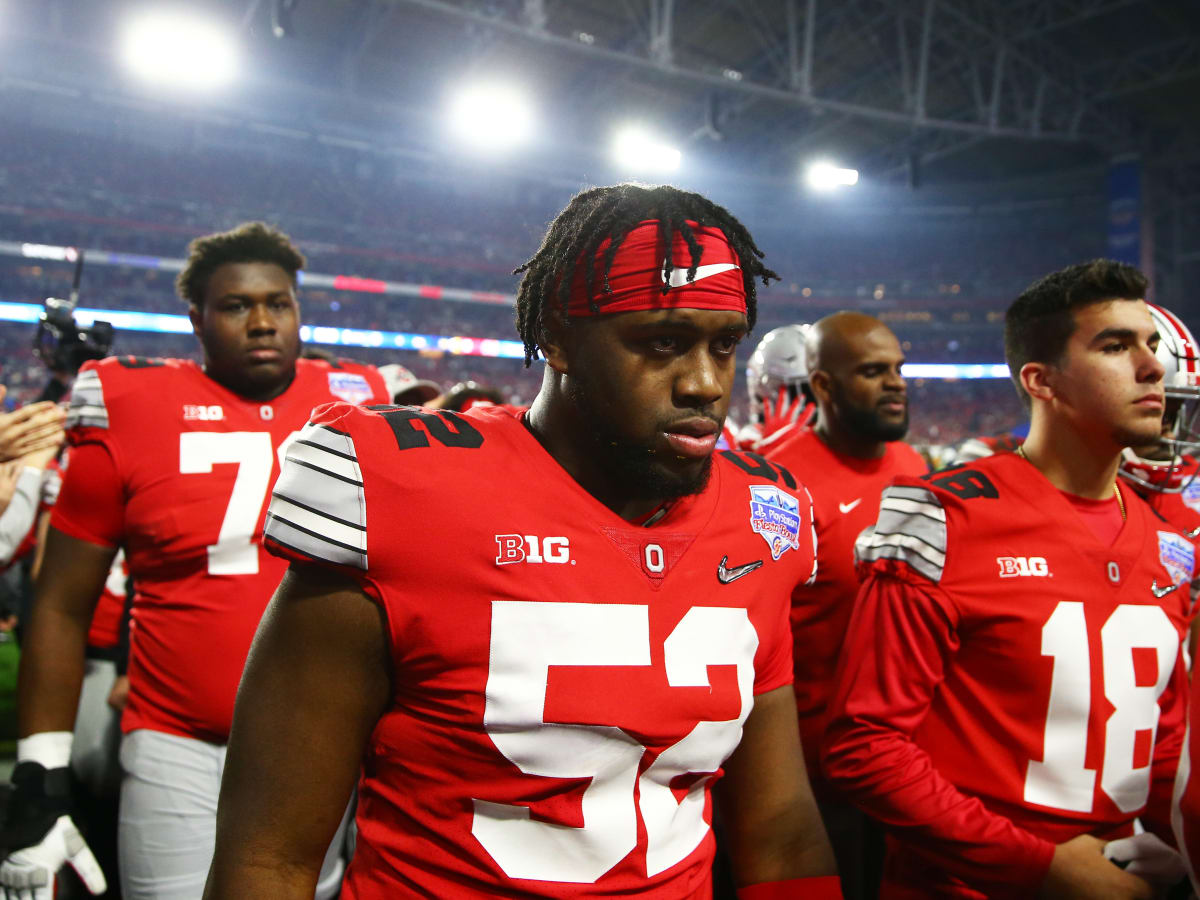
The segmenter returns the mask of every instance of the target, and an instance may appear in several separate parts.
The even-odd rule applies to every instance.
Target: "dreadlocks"
[[[756,319],[756,280],[760,278],[764,286],[779,276],[762,263],[763,254],[745,227],[729,211],[700,195],[668,186],[646,187],[628,183],[585,190],[576,195],[552,223],[537,253],[513,272],[524,275],[517,293],[516,327],[524,342],[526,367],[537,358],[549,311],[556,302],[563,317],[567,318],[570,289],[579,260],[587,260],[586,282],[590,309],[598,312],[593,290],[597,273],[596,253],[603,241],[612,238],[603,259],[603,291],[611,293],[607,279],[614,259],[625,237],[640,221],[657,220],[664,245],[670,247],[674,233],[680,234],[691,252],[689,278],[694,278],[702,252],[688,221],[722,230],[738,257],[745,288],[748,324],[752,328]],[[664,262],[668,280],[674,265],[669,253]]]

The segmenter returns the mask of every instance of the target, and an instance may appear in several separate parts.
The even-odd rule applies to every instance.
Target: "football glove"
[[[0,886],[7,900],[54,900],[56,874],[65,865],[70,865],[93,895],[104,893],[108,887],[99,864],[70,816],[70,775],[66,767],[47,770],[39,763],[25,761],[17,765],[12,774],[13,791],[0,838],[6,855],[0,866]]]

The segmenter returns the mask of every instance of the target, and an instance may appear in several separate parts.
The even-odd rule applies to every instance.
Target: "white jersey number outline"
[[[216,544],[207,546],[208,563],[207,570],[209,575],[234,575],[257,574],[259,570],[258,546],[252,540],[271,485],[271,475],[277,458],[281,467],[287,448],[299,435],[298,431],[288,435],[273,454],[270,432],[184,432],[180,434],[180,474],[211,474],[213,465],[234,463],[238,466],[233,488],[221,524]]]
[[[1116,608],[1099,631],[1104,695],[1114,708],[1105,725],[1105,745],[1099,786],[1123,813],[1139,810],[1149,797],[1151,766],[1132,766],[1137,733],[1148,730],[1153,748],[1160,712],[1158,701],[1173,672],[1181,639],[1166,613],[1160,606],[1121,604]],[[1043,627],[1041,652],[1054,660],[1044,740],[1042,761],[1029,761],[1023,795],[1027,803],[1089,814],[1093,808],[1097,771],[1085,767],[1091,699],[1090,646],[1082,601],[1061,601]],[[1155,684],[1140,687],[1134,674],[1133,649],[1153,650],[1156,661]]]
[[[648,666],[651,662],[648,607],[643,605],[504,601],[493,601],[489,668],[484,723],[489,737],[506,758],[528,775],[561,778],[591,778],[582,796],[582,828],[532,820],[528,807],[474,799],[472,833],[510,878],[592,884],[636,847],[639,812],[647,832],[647,876],[655,875],[685,859],[708,833],[703,817],[705,784],[739,743],[743,724],[753,704],[753,660],[759,641],[745,609],[696,607],[687,612],[664,642],[665,673],[670,686],[709,686],[707,665],[735,665],[741,706],[737,719],[698,723],[688,735],[661,753],[639,779],[638,768],[646,748],[619,728],[611,726],[545,723],[544,710],[550,666]],[[671,780],[688,772],[711,776],[698,779],[680,802],[670,789]],[[641,797],[635,804],[635,782]]]

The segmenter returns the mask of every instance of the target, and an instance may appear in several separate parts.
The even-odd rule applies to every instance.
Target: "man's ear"
[[[194,335],[198,338],[201,337],[203,322],[203,316],[201,308],[193,303],[189,308],[188,316],[192,326]]]
[[[831,378],[829,374],[822,370],[815,370],[809,373],[809,386],[814,398],[818,405],[829,405],[831,401]]]
[[[1022,366],[1019,375],[1022,386],[1030,398],[1048,402],[1052,400],[1057,396],[1055,387],[1057,370],[1054,366],[1046,363],[1030,362]]]
[[[551,369],[560,374],[569,374],[570,348],[573,336],[572,329],[560,309],[546,310],[539,328],[538,344],[546,363]]]

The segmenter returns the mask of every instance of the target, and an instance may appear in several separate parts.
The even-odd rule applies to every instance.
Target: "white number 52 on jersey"
[[[670,687],[708,686],[708,665],[735,665],[740,702],[739,716],[729,721],[701,721],[687,735],[666,750],[638,777],[639,764],[646,749],[618,727],[543,722],[550,666],[650,666],[649,608],[643,605],[506,601],[492,602],[490,660],[484,722],[488,734],[501,753],[529,776],[591,779],[582,796],[582,828],[532,820],[528,807],[474,799],[473,834],[510,878],[579,883],[593,883],[636,847],[639,812],[647,833],[646,875],[656,875],[686,858],[704,838],[709,828],[703,818],[706,778],[699,778],[680,802],[669,786],[679,775],[715,772],[739,743],[742,726],[752,707],[753,660],[759,641],[745,609],[694,607],[687,612],[664,642],[666,678]]]

